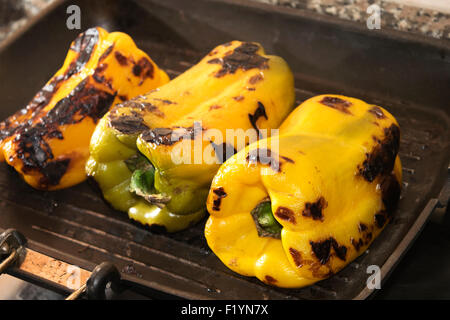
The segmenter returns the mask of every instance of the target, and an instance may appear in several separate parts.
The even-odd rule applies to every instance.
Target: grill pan
[[[333,277],[306,288],[290,290],[271,287],[228,270],[209,249],[203,236],[204,220],[192,228],[175,234],[170,234],[144,227],[128,219],[126,215],[109,207],[95,188],[87,182],[62,191],[46,192],[34,190],[23,182],[15,171],[4,164],[0,164],[0,229],[16,228],[28,239],[28,248],[65,262],[90,270],[103,261],[110,261],[121,271],[123,278],[131,281],[139,287],[160,293],[165,297],[196,299],[365,299],[373,292],[366,287],[368,265],[379,265],[383,282],[417,236],[431,213],[438,206],[447,206],[448,200],[450,73],[450,46],[448,41],[431,39],[390,30],[369,30],[358,24],[308,12],[244,1],[226,0],[147,0],[135,1],[81,0],[69,2],[81,8],[82,30],[99,25],[110,31],[122,31],[131,35],[139,47],[148,53],[172,78],[190,67],[217,45],[234,39],[260,42],[267,52],[285,58],[295,74],[297,104],[316,94],[333,93],[353,96],[387,108],[399,121],[402,134],[400,151],[404,180],[400,203],[392,221],[365,253]],[[0,48],[0,119],[4,118],[23,107],[60,66],[70,43],[80,31],[66,29],[67,1],[57,1]],[[8,272],[45,286],[52,284],[14,268]]]

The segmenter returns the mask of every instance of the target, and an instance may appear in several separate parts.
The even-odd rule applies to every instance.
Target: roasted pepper
[[[252,140],[270,133],[263,130],[278,127],[291,110],[294,103],[294,91],[293,76],[286,62],[281,57],[266,55],[260,44],[234,41],[215,48],[197,64],[167,84],[145,95],[121,104],[109,112],[100,122],[93,135],[90,148],[91,156],[86,166],[88,175],[93,177],[98,183],[106,200],[115,208],[128,213],[129,217],[143,224],[163,226],[169,232],[181,230],[200,220],[206,212],[205,203],[211,181],[221,163]],[[249,134],[243,144],[227,133],[228,129],[250,130],[254,135]]]
[[[400,134],[399,126],[394,117],[381,107],[368,104],[358,99],[337,95],[320,95],[303,102],[280,126],[279,135],[253,143],[226,161],[221,167],[213,180],[207,201],[207,207],[210,215],[205,228],[205,234],[208,245],[223,263],[235,272],[247,276],[253,276],[270,285],[291,288],[306,286],[331,276],[364,252],[385,226],[390,218],[399,198],[401,182],[401,165],[398,153]],[[269,149],[274,145],[278,150]]]
[[[53,190],[69,187],[86,179],[85,165],[89,155],[89,142],[98,120],[115,104],[144,93],[169,81],[168,76],[142,51],[138,49],[133,41],[128,35],[118,32],[109,33],[100,27],[89,29],[80,35],[72,42],[63,65],[35,96],[27,106],[0,123],[0,160],[5,161],[19,172],[27,183],[38,189]]]

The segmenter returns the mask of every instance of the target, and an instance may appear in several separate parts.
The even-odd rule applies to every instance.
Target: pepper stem
[[[131,179],[129,187],[130,192],[133,192],[137,195],[144,198],[148,202],[153,205],[155,205],[162,209],[170,200],[170,197],[164,195],[156,192],[154,184],[155,169],[148,159],[142,155],[138,154],[125,161],[125,162],[132,173]]]
[[[255,223],[256,229],[257,227],[258,236],[263,237],[270,237],[280,239],[281,235],[282,225],[278,223],[278,222],[274,217],[272,212],[270,199],[265,199],[258,204],[251,212],[251,214]]]

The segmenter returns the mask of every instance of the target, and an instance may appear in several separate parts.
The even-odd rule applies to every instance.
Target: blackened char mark
[[[121,66],[125,66],[128,65],[128,61],[127,57],[126,57],[121,53],[119,51],[115,51],[114,54],[116,59]]]
[[[249,119],[251,124],[256,131],[257,131],[260,138],[262,138],[263,137],[256,123],[257,121],[260,117],[264,117],[267,121],[268,117],[266,113],[264,105],[260,102],[258,102],[258,106],[254,113],[252,114],[248,114]]]
[[[100,75],[96,73],[94,73],[93,76],[93,78],[96,82],[101,84],[105,82],[106,80],[104,76],[102,75]]]
[[[259,163],[264,165],[268,165],[278,161],[277,159],[273,157],[272,152],[270,149],[258,149],[260,148],[256,149],[250,150],[246,158],[246,160],[250,163],[255,163],[253,164]]]
[[[252,84],[253,85],[262,80],[263,80],[263,76],[260,74],[256,74],[258,75],[252,76],[249,80],[249,84]]]
[[[134,75],[138,77],[141,75],[142,79],[149,78],[153,78],[154,74],[154,67],[152,63],[146,58],[142,57],[133,67],[132,71]]]
[[[222,108],[220,105],[212,105],[211,107],[210,105],[209,111],[216,110]]]
[[[300,252],[297,250],[291,247],[290,249],[289,247],[289,252],[291,255],[296,266],[300,268],[301,267],[303,266],[303,260]]]
[[[220,144],[216,144],[212,141],[210,141],[210,142],[214,149],[217,158],[219,162],[219,163],[223,163],[237,152],[233,145],[226,143],[227,142]]]
[[[84,32],[78,35],[76,39],[72,42],[70,49],[76,52],[80,53],[86,49],[88,47],[93,47],[98,41],[99,34],[97,28],[89,28]]]
[[[305,204],[305,208],[302,212],[302,215],[306,217],[310,217],[314,220],[318,220],[323,221],[323,209],[325,209],[328,205],[327,201],[322,197],[320,197],[317,201],[312,203],[310,202],[306,202]]]
[[[66,97],[57,102],[54,106],[42,120],[46,123],[58,124],[60,125],[77,123],[81,121],[86,117],[90,117],[95,123],[108,111],[115,97],[115,94],[111,94],[105,91],[96,88],[88,83],[88,79],[85,79]]]
[[[392,215],[396,208],[399,200],[401,191],[401,187],[395,175],[391,173],[383,178],[383,180],[380,185],[381,188],[382,200],[386,210],[389,215]]]
[[[70,64],[67,74],[67,78],[81,71],[81,70],[89,60],[99,39],[99,34],[97,28],[90,28],[83,33],[78,36],[74,41],[70,49],[78,53],[77,59]]]
[[[107,63],[102,63],[100,64],[99,64],[97,68],[95,70],[95,74],[100,74],[105,73],[103,72],[107,69],[108,65]]]
[[[384,130],[384,138],[374,146],[370,153],[366,154],[366,160],[358,167],[359,173],[366,180],[370,182],[374,181],[377,176],[381,174],[389,174],[393,169],[396,157],[399,149],[400,137],[400,131],[398,125],[393,124]]]
[[[374,228],[372,224],[368,226],[365,224],[360,222],[358,225],[358,231],[360,234],[360,238],[356,239],[352,237],[351,240],[350,238],[351,243],[357,252],[358,252],[364,247],[370,244],[373,234],[373,228]]]
[[[219,187],[212,190],[212,191],[216,197],[215,198],[213,201],[213,208],[211,208],[215,211],[220,211],[220,209],[222,198],[225,198],[227,195],[223,187]]]
[[[148,102],[144,103],[145,109],[146,110],[155,115],[161,118],[165,118],[165,115],[163,111],[162,111],[156,106],[150,103],[146,103]]]
[[[278,281],[275,278],[269,275],[266,275],[265,277],[265,281],[269,284],[274,284]]]
[[[335,241],[333,241],[333,248],[337,257],[341,260],[344,261],[346,260],[347,247],[343,245],[341,246]]]
[[[333,275],[334,274],[330,265],[327,266],[327,270],[323,270],[323,265],[327,264],[330,254],[331,247],[335,248],[331,244],[325,250],[329,249],[327,254],[328,258],[323,264],[319,261],[310,259],[304,259],[299,251],[294,248],[289,248],[289,252],[293,260],[293,261],[297,268],[307,267],[311,272],[313,277],[317,278],[324,279]],[[345,259],[346,252],[347,250],[345,246],[339,247],[336,242],[335,247],[337,248],[336,255],[339,255],[339,257]]]
[[[359,252],[361,248],[364,244],[363,240],[360,238],[357,240],[356,240],[353,238],[351,238],[351,243],[354,247],[357,252]]]
[[[386,211],[381,211],[377,213],[374,216],[375,225],[379,228],[381,228],[385,225],[387,220],[388,220],[388,215]]]
[[[13,141],[17,144],[15,156],[23,162],[23,170],[25,173],[33,170],[40,169],[46,166],[47,161],[52,160],[54,157],[52,151],[45,138],[52,138],[63,139],[62,133],[54,126],[48,126],[41,122],[23,128]]]
[[[173,141],[172,136],[173,130],[169,128],[154,128],[156,129],[151,129],[146,131],[142,133],[141,138],[145,141],[150,143],[154,143],[157,145],[171,145],[175,143],[175,141]]]
[[[220,187],[213,189],[213,193],[222,198],[227,196],[227,193],[225,191],[223,187]]]
[[[107,58],[111,53],[113,49],[115,44],[112,44],[112,45],[108,47],[100,57],[99,60],[99,62],[101,62]]]
[[[149,112],[161,118],[164,118],[165,116],[164,112],[163,112],[156,106],[149,102],[143,101],[140,99],[132,99],[114,107],[114,111],[120,108],[125,107],[139,112],[144,111]]]
[[[278,155],[274,153],[269,149],[262,149],[258,148],[256,149],[250,150],[246,158],[246,161],[252,164],[259,163],[263,165],[269,165],[274,170],[281,173],[281,167],[283,163],[293,163],[295,162],[290,158]],[[284,162],[280,161],[280,159],[285,161]]]
[[[138,114],[133,114],[131,115],[127,115],[117,116],[111,115],[109,118],[109,123],[111,127],[124,134],[137,134],[142,132],[148,129],[143,120]]]
[[[359,232],[361,233],[367,230],[368,229],[367,225],[366,225],[363,223],[359,223],[358,228]]]
[[[291,164],[295,163],[295,161],[285,156],[280,156],[282,155],[278,156],[286,162],[293,163]]]
[[[322,265],[326,264],[329,260],[331,256],[331,248],[333,248],[336,255],[341,260],[345,261],[346,257],[347,249],[344,245],[340,246],[334,238],[331,237],[325,240],[316,242],[310,241],[310,244],[314,254]]]
[[[330,257],[332,239],[328,239],[320,242],[316,242],[310,241],[310,244],[312,248],[314,255],[317,257],[321,264],[326,264],[328,261]]]
[[[101,63],[95,70],[93,75],[92,76],[94,80],[98,83],[106,85],[106,86],[112,90],[113,90],[112,85],[112,80],[107,80],[104,75],[104,73],[106,70],[108,66],[109,65],[105,63]]]
[[[379,119],[383,119],[387,117],[385,115],[384,113],[380,107],[376,106],[372,106],[372,108],[367,111],[371,113],[376,116],[375,117]]]
[[[296,220],[294,212],[290,209],[285,207],[279,206],[275,212],[275,215],[281,219],[285,221],[287,221],[293,224],[296,224]]]
[[[352,114],[348,108],[353,104],[350,102],[336,97],[332,97],[326,96],[319,102],[322,103],[322,104],[335,109],[346,114],[352,115],[350,114]]]
[[[212,59],[207,62],[210,64],[219,64],[223,67],[214,75],[218,78],[226,75],[227,74],[233,74],[239,69],[245,70],[249,70],[254,68],[263,69],[268,69],[268,59],[257,54],[257,52],[259,49],[258,45],[246,42],[241,45],[228,54],[227,54],[222,58],[218,58]]]
[[[164,128],[156,128],[145,131],[142,133],[141,137],[144,141],[149,143],[153,143],[157,145],[172,145],[183,139],[189,139],[193,140],[200,134],[201,134],[203,129],[194,122],[194,126],[185,128],[184,127]]]
[[[170,100],[165,99],[153,98],[153,100],[159,101],[163,103],[163,104],[172,105],[172,104],[176,104],[178,103]]]
[[[40,179],[39,183],[42,187],[53,186],[58,185],[61,179],[66,172],[70,163],[70,159],[62,159],[48,162],[42,167],[41,172],[43,176]]]
[[[106,63],[102,63],[96,68],[94,73],[92,76],[93,78],[96,82],[104,85],[112,91],[115,91],[112,84],[113,80],[112,78],[106,78],[105,76],[105,72],[108,66]]]

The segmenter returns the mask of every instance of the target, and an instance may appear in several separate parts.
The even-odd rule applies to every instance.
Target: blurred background
[[[253,1],[294,8],[309,10],[320,14],[335,16],[345,20],[354,21],[365,24],[368,16],[367,9],[370,5],[375,4],[379,5],[381,9],[381,24],[383,28],[388,28],[422,34],[435,38],[444,39],[450,39],[450,0],[250,0]],[[44,8],[56,0],[0,0],[0,41],[4,40],[8,36],[27,22],[29,18],[37,14]]]

